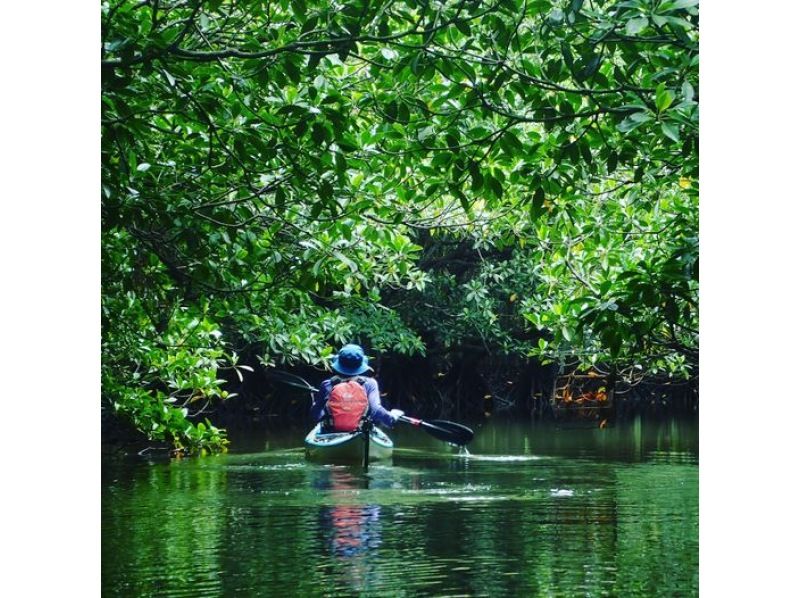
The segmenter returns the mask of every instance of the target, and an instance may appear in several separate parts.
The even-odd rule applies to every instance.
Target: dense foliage
[[[322,1],[122,0],[102,4],[103,396],[145,433],[188,450],[224,447],[224,433],[202,418],[208,402],[226,397],[222,375],[248,375],[236,355],[256,349],[265,364],[303,362],[322,366],[340,342],[357,338],[379,352],[425,352],[422,332],[449,347],[476,337],[502,351],[546,359],[570,356],[623,369],[687,377],[697,365],[698,17],[696,0],[554,1],[548,0]]]

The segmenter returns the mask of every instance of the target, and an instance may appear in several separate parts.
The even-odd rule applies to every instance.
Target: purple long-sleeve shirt
[[[373,421],[391,428],[394,423],[392,416],[381,404],[379,389],[377,381],[373,378],[369,377],[363,377],[365,381],[363,386],[366,392],[369,403],[369,414]],[[332,388],[332,379],[326,379],[321,385],[319,390],[315,396],[313,404],[311,408],[311,415],[312,421],[317,422],[323,418],[324,412],[324,408]]]

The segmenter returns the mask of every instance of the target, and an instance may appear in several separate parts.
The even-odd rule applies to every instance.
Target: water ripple
[[[554,596],[617,596],[636,597],[697,595],[698,531],[698,470],[696,449],[686,445],[670,451],[655,445],[631,452],[631,445],[618,430],[621,449],[607,457],[597,451],[551,449],[547,455],[517,454],[505,446],[466,457],[414,447],[401,451],[393,463],[377,464],[366,474],[357,468],[306,464],[300,449],[114,469],[103,479],[102,594],[112,596]],[[564,436],[555,436],[547,441],[556,446]],[[603,437],[610,444],[618,437]]]

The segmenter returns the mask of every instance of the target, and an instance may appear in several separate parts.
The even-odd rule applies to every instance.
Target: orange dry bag
[[[330,420],[330,426],[334,432],[351,432],[357,429],[363,416],[368,412],[369,404],[366,392],[360,381],[351,380],[334,382],[326,407]]]

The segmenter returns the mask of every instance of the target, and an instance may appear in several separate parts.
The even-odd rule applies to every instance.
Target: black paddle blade
[[[318,389],[310,385],[305,379],[290,373],[277,370],[273,370],[266,373],[267,378],[286,385],[301,389],[307,390],[310,392],[318,392]]]
[[[474,434],[473,430],[461,424],[444,420],[430,420],[428,423],[446,432],[446,435],[442,435],[434,434],[434,429],[429,429],[431,434],[438,438],[447,442],[461,446],[465,445],[472,441]]]
[[[463,446],[470,442],[474,435],[473,431],[465,426],[456,423],[443,420],[435,420],[429,422],[403,415],[399,417],[399,421],[405,422],[421,428],[428,433],[438,439],[453,444]]]

